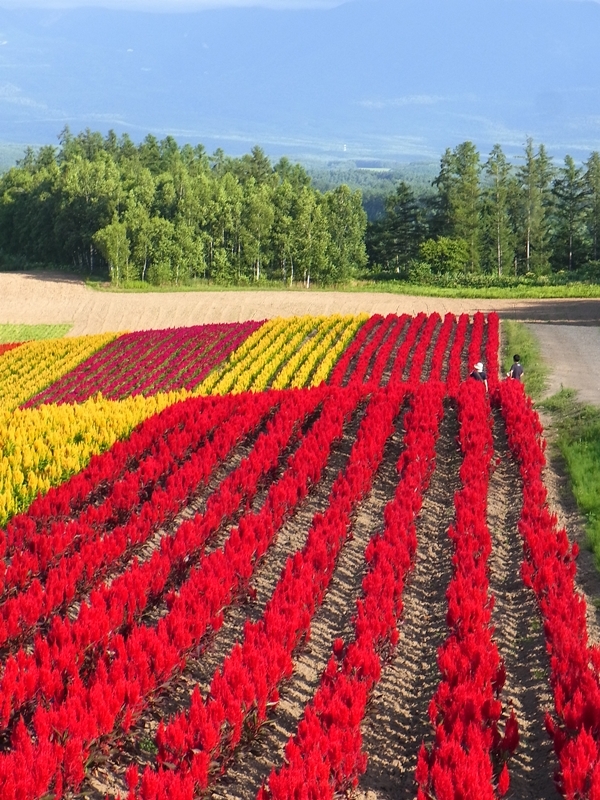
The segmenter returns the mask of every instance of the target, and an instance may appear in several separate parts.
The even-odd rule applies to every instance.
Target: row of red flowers
[[[20,343],[6,343],[4,344],[0,344],[0,355],[1,355],[7,352],[20,346]]]
[[[501,383],[499,393],[502,413],[505,420],[510,448],[519,465],[522,480],[523,506],[519,526],[524,542],[523,579],[534,592],[543,621],[547,648],[550,659],[550,681],[554,696],[555,714],[546,716],[546,726],[553,740],[561,771],[557,777],[560,790],[567,800],[600,800],[600,648],[589,644],[586,620],[586,601],[575,588],[577,544],[570,545],[565,530],[558,527],[557,519],[547,506],[547,492],[543,480],[545,441],[542,437],[542,427],[537,414],[519,382],[508,380]]]
[[[138,497],[136,483],[145,489],[149,497],[134,508],[119,504],[119,496],[109,496],[101,507],[105,512],[100,515],[100,522],[108,522],[107,530],[95,529],[93,517],[94,508],[83,516],[92,516],[92,520],[56,525],[53,539],[61,542],[64,549],[75,543],[71,551],[49,566],[39,578],[34,578],[25,589],[6,599],[0,607],[0,645],[24,635],[55,611],[65,606],[95,587],[107,571],[127,561],[133,550],[143,545],[155,531],[172,520],[187,503],[199,486],[205,485],[214,469],[240,439],[254,429],[271,407],[272,399],[264,395],[256,395],[246,407],[219,426],[212,441],[205,443],[180,465],[166,448],[140,466],[141,478],[134,473],[129,474],[133,492],[122,492],[126,502]],[[12,557],[21,566],[30,566],[37,560],[34,553],[29,553],[26,558]],[[29,573],[15,572],[13,576],[26,583]],[[122,488],[120,483],[113,488]]]
[[[393,323],[390,327],[387,337],[382,341],[381,345],[377,348],[375,356],[367,376],[367,381],[373,386],[379,386],[385,383],[384,376],[386,370],[394,352],[398,348],[402,335],[409,323],[410,317],[406,313],[400,316],[390,315],[393,319]]]
[[[331,373],[329,379],[329,385],[340,387],[346,385],[351,376],[347,374],[350,366],[354,360],[359,358],[360,354],[364,347],[368,345],[369,338],[376,334],[376,331],[382,326],[384,319],[380,314],[375,314],[370,317],[361,327],[348,347],[344,351]]]
[[[255,567],[285,519],[319,479],[333,441],[342,434],[344,422],[353,411],[362,394],[360,390],[341,393],[329,389],[322,413],[291,459],[282,478],[271,485],[261,512],[245,515],[230,535],[225,546],[200,559],[168,602],[168,610],[155,627],[137,623],[129,626],[123,634],[109,635],[91,672],[79,674],[67,671],[52,703],[37,703],[31,717],[31,733],[19,721],[12,734],[13,750],[0,758],[0,786],[3,797],[39,797],[51,789],[60,796],[66,786],[77,786],[83,778],[84,765],[92,749],[113,736],[119,728],[127,729],[143,707],[148,697],[184,666],[187,653],[200,642],[209,629],[220,626],[224,608],[245,589]],[[191,521],[186,540],[194,535],[194,521]],[[297,402],[306,392],[288,395]],[[322,398],[319,390],[307,393]],[[56,641],[53,649],[60,648],[62,642]]]
[[[463,352],[465,345],[470,319],[468,314],[462,314],[459,318],[455,330],[454,337],[450,351],[447,370],[446,381],[448,392],[451,396],[455,396],[457,392],[463,376]]]
[[[435,381],[441,381],[443,378],[443,371],[446,354],[451,337],[456,326],[456,321],[453,314],[447,313],[441,326],[432,356],[430,371],[430,380]]]
[[[405,393],[403,388],[379,390],[372,398],[362,421],[345,470],[334,483],[328,500],[327,511],[314,517],[304,549],[289,558],[261,619],[256,623],[246,623],[243,642],[237,645],[214,676],[207,699],[203,700],[198,690],[193,693],[189,712],[178,715],[158,732],[159,763],[177,767],[176,771],[162,770],[144,773],[139,791],[131,790],[130,799],[161,800],[168,798],[192,798],[196,789],[204,789],[225,766],[244,733],[246,738],[255,734],[279,699],[278,688],[282,681],[291,676],[293,668],[292,654],[299,644],[310,636],[310,623],[330,583],[339,554],[350,532],[353,510],[370,490],[373,477],[382,459],[386,441],[390,436]]]
[[[5,725],[10,716],[39,692],[46,701],[53,700],[57,687],[62,686],[64,668],[79,669],[82,663],[90,663],[90,649],[118,631],[124,624],[131,625],[143,612],[149,602],[161,596],[168,584],[176,579],[184,564],[190,565],[195,554],[221,526],[226,518],[231,518],[243,503],[251,502],[259,487],[259,482],[273,469],[306,415],[312,413],[322,397],[322,392],[317,390],[300,399],[282,394],[280,408],[258,439],[251,453],[222,482],[208,500],[204,514],[191,521],[183,522],[171,536],[163,536],[158,550],[144,563],[131,565],[124,574],[91,594],[89,603],[83,603],[75,623],[54,616],[47,638],[37,637],[34,642],[34,653],[29,656],[21,652],[8,660],[0,685],[2,701],[2,720]],[[235,437],[239,438],[256,416],[249,408],[244,428],[236,415],[218,431],[210,447],[204,450],[204,477],[197,471],[197,478],[204,480],[218,462],[219,456],[230,450]],[[261,409],[262,403],[257,405],[252,395],[246,404]],[[273,393],[267,404],[277,402],[279,393]]]
[[[395,328],[395,323],[397,318],[394,314],[390,314],[385,317],[368,343],[359,353],[351,373],[349,381],[363,383],[375,353],[377,353],[382,342],[388,337],[390,332]]]
[[[335,641],[332,655],[315,696],[306,709],[296,736],[288,741],[285,750],[286,765],[271,774],[266,785],[259,791],[259,800],[305,798],[312,800],[327,800],[356,786],[358,777],[366,768],[366,756],[362,753],[361,724],[369,697],[380,677],[382,662],[388,659],[398,640],[397,624],[403,609],[402,597],[407,574],[412,568],[417,547],[415,520],[421,507],[423,495],[435,466],[435,446],[443,413],[444,385],[431,382],[416,388],[404,421],[406,432],[403,451],[397,465],[399,479],[393,500],[389,502],[384,512],[385,526],[383,532],[373,535],[365,554],[368,570],[362,584],[363,594],[358,601],[354,619],[355,639],[349,644],[340,639]]]
[[[239,401],[231,397],[224,403],[216,398],[206,397],[198,407],[187,404],[170,407],[143,422],[126,441],[117,441],[106,453],[92,457],[86,469],[71,478],[64,484],[52,488],[44,495],[37,497],[26,512],[13,518],[4,531],[0,531],[0,554],[4,557],[12,554],[13,550],[24,546],[37,531],[45,529],[55,521],[69,519],[91,504],[96,505],[126,472],[136,470],[140,462],[155,451],[165,437],[176,428],[180,430],[186,425],[193,414],[199,418],[207,414],[209,423],[214,419],[216,424],[225,419]],[[218,420],[213,417],[216,413],[221,415]]]
[[[152,499],[155,488],[163,486],[168,476],[207,443],[206,438],[233,414],[233,406],[206,404],[201,413],[192,415],[191,408],[178,410],[179,423],[174,427],[169,422],[170,414],[154,418],[146,424],[114,453],[98,459],[79,476],[32,505],[28,513],[13,518],[0,540],[4,549],[2,594],[28,586],[33,579],[46,572],[64,556],[99,538],[104,532],[128,521],[134,510],[138,513]]]
[[[411,348],[409,373],[408,378],[409,382],[419,382],[422,378],[422,372],[426,357],[431,346],[435,333],[440,325],[441,321],[439,314],[433,313],[426,318],[426,321],[421,330],[420,335],[414,347]]]
[[[452,561],[454,573],[447,591],[449,636],[438,651],[438,663],[442,678],[429,707],[429,715],[435,730],[435,743],[429,751],[423,745],[419,753],[416,774],[419,800],[434,796],[438,800],[454,800],[459,797],[469,800],[494,800],[496,784],[498,795],[504,795],[508,789],[509,778],[505,759],[518,745],[518,728],[513,714],[508,720],[504,737],[498,732],[502,709],[500,697],[505,678],[504,666],[493,638],[492,614],[493,600],[489,595],[487,563],[492,547],[491,538],[486,522],[488,488],[493,455],[493,443],[489,405],[483,384],[468,380],[460,386],[457,397],[460,445],[463,457],[460,473],[462,486],[455,496],[455,520],[449,531],[455,550]],[[481,346],[481,339],[477,336],[471,346]]]

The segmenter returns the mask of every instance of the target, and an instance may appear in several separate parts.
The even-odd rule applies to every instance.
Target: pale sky
[[[20,9],[27,8],[50,9],[68,9],[90,7],[120,10],[149,11],[162,13],[177,12],[188,12],[197,10],[233,7],[259,7],[275,9],[312,8],[330,8],[342,5],[353,0],[0,0],[0,9]],[[563,0],[563,2],[589,2],[590,0]],[[600,0],[590,1],[600,3]]]
[[[329,8],[343,4],[346,0],[0,0],[0,8],[11,9],[33,8],[48,9],[60,9],[88,7],[97,7],[126,10],[165,12],[192,11],[210,8],[241,7],[263,7],[277,9],[300,8]]]

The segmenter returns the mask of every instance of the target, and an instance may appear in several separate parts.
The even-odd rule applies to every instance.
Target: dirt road
[[[552,395],[563,387],[578,389],[579,397],[583,402],[600,405],[600,327],[546,324],[530,324],[526,326],[532,331],[540,343],[544,358],[551,370],[546,395]]]
[[[0,322],[19,323],[72,323],[71,335],[180,326],[213,322],[239,321],[301,314],[370,313],[463,313],[498,311],[503,318],[517,319],[528,323],[541,342],[544,356],[553,370],[549,390],[554,391],[562,385],[578,389],[582,400],[600,405],[600,300],[478,300],[435,298],[378,293],[244,291],[160,293],[115,293],[90,290],[80,279],[45,273],[0,273]]]

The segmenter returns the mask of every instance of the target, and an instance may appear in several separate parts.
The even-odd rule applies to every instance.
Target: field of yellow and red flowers
[[[419,315],[305,317],[0,344],[0,796],[4,800],[122,797],[131,800],[190,800],[194,797],[320,800],[349,797],[485,800],[503,796],[600,799],[600,652],[588,642],[585,604],[575,585],[576,551],[549,508],[543,479],[545,443],[537,413],[519,382],[499,379],[499,317]],[[486,363],[488,386],[467,376],[477,360]]]

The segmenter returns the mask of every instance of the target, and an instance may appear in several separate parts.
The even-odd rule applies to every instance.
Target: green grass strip
[[[55,324],[49,325],[41,324],[37,325],[15,324],[6,323],[0,325],[0,343],[9,343],[48,339],[55,338],[62,338],[71,328],[73,324]]]
[[[225,292],[278,291],[285,293],[335,292],[356,293],[369,292],[462,299],[550,299],[573,298],[600,298],[600,284],[575,282],[563,285],[471,286],[441,286],[394,281],[352,280],[346,283],[330,285],[315,284],[309,292],[301,283],[288,287],[280,281],[262,280],[258,282],[238,285],[223,285],[197,279],[188,284],[176,286],[171,285],[157,286],[145,282],[139,281],[119,285],[89,280],[85,283],[89,288],[102,292],[135,293]]]
[[[503,355],[502,360],[503,374],[507,373],[512,363],[514,354],[519,354],[524,371],[524,382],[527,393],[535,400],[540,399],[546,389],[549,370],[543,359],[538,341],[524,324],[510,320],[502,320],[501,326],[502,334]]]
[[[556,434],[555,443],[564,461],[573,495],[584,518],[589,547],[594,552],[597,566],[600,570],[600,408],[579,403],[573,389],[562,389],[561,391],[541,403],[540,407],[552,414],[552,427]]]
[[[600,298],[600,284],[574,283],[554,286],[550,285],[532,286],[525,285],[509,286],[485,286],[481,287],[467,286],[440,286],[424,284],[415,284],[400,282],[370,282],[364,281],[352,287],[344,287],[344,291],[385,292],[415,296],[425,296],[445,298],[484,299],[548,299],[571,298]]]
[[[583,404],[577,400],[577,392],[571,388],[563,389],[549,398],[539,401],[546,387],[549,370],[542,357],[539,345],[535,337],[524,324],[512,321],[502,321],[503,367],[507,373],[514,353],[519,353],[524,369],[526,389],[541,409],[551,415],[552,448],[558,452],[562,464],[558,467],[567,475],[572,494],[585,521],[588,548],[594,553],[597,565],[600,570],[600,408]]]

